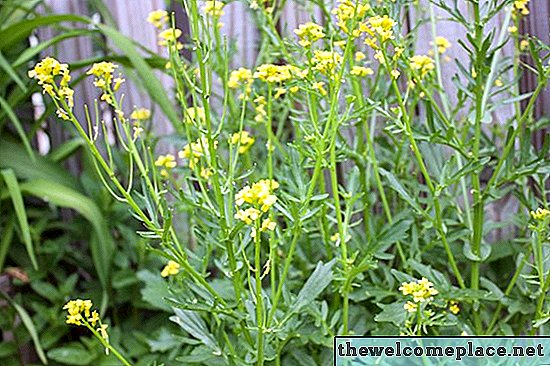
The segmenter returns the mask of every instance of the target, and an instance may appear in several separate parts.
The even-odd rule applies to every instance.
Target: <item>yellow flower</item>
[[[250,69],[244,68],[242,67],[238,69],[231,72],[228,82],[228,87],[234,89],[239,87],[240,86],[245,85],[249,85],[252,81],[252,73]]]
[[[378,41],[379,39],[380,44],[384,43],[389,40],[394,39],[393,28],[396,24],[396,23],[393,19],[386,15],[383,16],[377,15],[369,18],[366,22],[361,24],[359,28],[361,32],[366,33],[367,37],[364,43],[374,49],[379,49]]]
[[[90,318],[91,316],[90,310],[93,305],[90,300],[75,299],[77,300],[71,300],[64,305],[63,309],[68,311],[66,322],[68,324],[81,325],[85,318]]]
[[[530,211],[530,216],[531,214],[532,219],[539,221],[545,220],[546,218],[550,216],[550,211],[544,208],[538,208],[534,211]]]
[[[202,168],[200,172],[200,177],[206,180],[210,180],[209,179],[213,174],[212,169],[208,168]]]
[[[330,240],[334,242],[338,241],[340,238],[340,237],[339,233],[334,233],[336,234],[331,235]]]
[[[72,109],[74,102],[73,98],[74,92],[69,86],[71,78],[68,66],[67,64],[63,64],[51,57],[46,57],[43,60],[36,64],[34,68],[28,71],[28,76],[31,78],[36,79],[38,84],[42,87],[43,93],[47,93],[55,100],[65,100],[69,109]],[[57,78],[59,81],[55,82]]]
[[[349,33],[348,25],[348,21],[349,21],[355,18],[358,24],[359,22],[366,14],[370,9],[370,5],[366,4],[362,4],[360,1],[354,0],[339,0],[339,5],[331,11],[336,16],[337,20],[337,24],[345,33]]]
[[[416,303],[427,301],[431,301],[433,297],[438,294],[438,291],[434,288],[432,283],[425,278],[408,282],[404,282],[399,289],[405,296],[409,295],[413,295],[413,301]]]
[[[154,11],[150,12],[147,18],[147,21],[152,24],[157,28],[162,28],[168,21],[168,12],[162,9],[159,9]]]
[[[208,139],[206,137],[202,137],[191,143],[186,145],[178,154],[181,159],[189,159],[189,168],[193,169],[198,163],[201,157],[208,156],[209,147],[208,143]],[[217,147],[217,141],[214,141],[214,149],[218,148]]]
[[[260,227],[260,232],[273,231],[275,230],[276,226],[276,222],[271,220],[270,218],[267,218],[263,220],[262,223]],[[252,228],[251,237],[255,238],[256,236],[256,227]]]
[[[158,44],[161,46],[168,46],[172,44],[175,44],[178,50],[183,48],[183,45],[179,42],[176,40],[182,35],[182,31],[179,29],[175,28],[171,28],[163,31],[158,35],[159,39]]]
[[[206,119],[204,108],[200,107],[190,107],[186,109],[185,116],[185,122],[189,124],[196,122],[200,124],[204,123]]]
[[[419,72],[422,79],[425,75],[435,68],[433,59],[428,56],[422,55],[415,55],[410,58],[411,68]]]
[[[494,85],[498,87],[502,87],[503,85],[503,84],[502,80],[498,79],[496,79],[494,83]]]
[[[529,10],[527,6],[530,0],[516,0],[515,2],[514,0],[513,15],[514,16],[516,16],[517,11],[521,12],[522,15],[527,15],[529,14]]]
[[[70,118],[68,114],[63,110],[61,109],[57,109],[56,112],[57,116],[62,119],[65,120],[70,120]]]
[[[520,50],[523,51],[527,50],[529,46],[529,41],[524,39],[525,40],[521,40],[520,45]]]
[[[225,4],[218,0],[214,0],[216,1],[206,1],[203,10],[206,14],[211,15],[211,16],[216,18],[221,16],[224,15],[223,6],[224,8]]]
[[[256,78],[268,83],[282,83],[286,81],[291,80],[295,75],[300,76],[300,71],[297,67],[290,65],[284,65],[264,64],[259,66],[253,76]]]
[[[276,88],[275,91],[276,93],[274,95],[274,99],[278,99],[279,98],[286,93],[286,89],[284,88]]]
[[[365,77],[365,76],[374,74],[374,72],[371,68],[359,66],[353,66],[351,72],[350,70],[350,74],[355,75],[353,76]]]
[[[336,74],[337,68],[340,64],[342,60],[342,56],[336,52],[330,51],[325,51],[315,50],[313,58],[311,60],[315,70],[317,70],[323,74],[332,77]]]
[[[146,120],[150,118],[151,114],[150,110],[145,108],[138,108],[140,109],[136,109],[131,113],[130,118],[134,120]]]
[[[267,114],[266,110],[265,109],[266,101],[265,97],[261,96],[258,96],[254,101],[255,104],[256,102],[255,111],[256,113],[255,117],[255,121],[259,123],[259,122],[263,122],[266,120]]]
[[[366,57],[366,55],[362,52],[359,51],[355,53],[355,61],[358,62],[359,62],[365,59]]]
[[[451,47],[451,44],[446,38],[441,36],[437,36],[435,39],[435,42],[432,42],[431,44],[436,46],[440,54],[444,54],[445,53],[447,49]]]
[[[67,104],[71,110],[74,105],[74,100],[73,98],[74,94],[74,90],[66,86],[62,86],[58,91],[58,94],[60,98],[65,99]]]
[[[261,216],[261,212],[257,209],[252,207],[245,210],[239,210],[235,213],[234,218],[244,222],[249,225],[251,224]]]
[[[518,28],[514,25],[512,26],[510,26],[507,28],[508,32],[512,33],[516,33],[518,30]]]
[[[391,71],[390,74],[393,79],[395,79],[399,78],[400,74],[401,73],[397,70],[395,69]]]
[[[236,206],[242,206],[245,202],[255,206],[259,206],[262,212],[266,212],[276,201],[277,197],[271,193],[278,188],[279,184],[275,180],[263,179],[249,186],[248,185],[244,187],[235,195]]]
[[[247,131],[243,131],[239,133],[238,132],[233,134],[230,140],[231,145],[235,145],[239,144],[239,148],[238,150],[239,154],[243,154],[247,152],[252,146],[254,144],[255,140]]]
[[[325,88],[324,89],[325,82],[314,82],[312,86],[314,90],[318,91],[322,96],[326,96],[327,94],[327,92]]]
[[[100,321],[99,315],[98,314],[96,310],[92,311],[91,315],[87,320],[94,328],[96,324],[99,320]]]
[[[94,63],[91,68],[87,71],[86,75],[94,75],[96,78],[94,84],[98,88],[105,89],[111,84],[114,71],[119,66],[109,62],[104,62]]]
[[[409,313],[413,313],[417,311],[418,304],[417,306],[417,304],[410,301],[407,301],[404,306],[404,309],[408,311]]]
[[[449,311],[455,315],[459,313],[460,312],[460,308],[457,302],[455,301],[451,301],[450,308],[449,306]]]
[[[177,262],[170,260],[168,262],[161,272],[161,277],[166,277],[176,275],[178,274],[180,270],[180,266]]]
[[[299,25],[298,29],[295,29],[294,32],[300,39],[299,44],[304,47],[308,47],[317,41],[325,37],[325,33],[323,31],[323,27],[313,22],[309,22],[304,24]]]
[[[155,166],[159,167],[163,167],[167,169],[171,169],[177,166],[174,155],[170,154],[166,154],[168,155],[160,155],[155,162]]]

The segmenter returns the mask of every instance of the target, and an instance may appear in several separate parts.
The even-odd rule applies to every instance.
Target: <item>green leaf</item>
[[[43,364],[47,365],[48,363],[42,347],[39,340],[38,333],[33,323],[32,319],[25,309],[14,301],[2,291],[0,289],[0,295],[15,309],[19,316],[23,324],[29,333],[33,342],[37,354]]]
[[[82,146],[84,146],[85,142],[82,138],[75,138],[65,142],[57,147],[56,149],[51,151],[48,155],[54,162],[59,162],[64,160],[70,156]]]
[[[127,55],[143,83],[149,94],[157,103],[176,129],[180,129],[180,119],[175,111],[174,107],[166,92],[164,87],[153,72],[151,68],[138,51],[134,42],[114,29],[102,24],[98,24],[97,26],[103,34],[115,44],[121,51]]]
[[[81,193],[59,183],[43,179],[37,179],[21,184],[20,187],[23,192],[40,198],[57,206],[74,209],[87,219],[91,224],[94,230],[90,243],[91,249],[92,259],[100,281],[105,290],[108,286],[108,282],[113,252],[114,254],[114,243],[108,228],[107,222],[95,202]]]
[[[27,137],[27,135],[23,127],[21,122],[17,116],[14,112],[12,108],[6,100],[0,96],[0,106],[4,111],[12,122],[22,142],[29,157],[34,161],[36,160],[34,152]]]
[[[81,366],[89,365],[96,357],[96,355],[85,349],[80,343],[73,342],[64,346],[50,350],[48,353],[48,357],[55,361],[68,365]]]
[[[49,15],[37,17],[33,19],[20,21],[0,31],[0,39],[3,41],[0,44],[0,50],[10,50],[14,45],[27,39],[36,28],[63,22],[91,23],[90,19],[85,17],[69,14],[61,14],[59,15]]]
[[[35,255],[25,208],[19,184],[13,170],[9,169],[5,169],[0,172],[5,182],[11,198],[19,224],[21,230],[23,242],[24,242],[28,255],[35,270],[39,268],[37,262]]]
[[[0,168],[11,168],[19,179],[43,179],[59,183],[72,189],[80,191],[80,186],[77,180],[60,165],[43,156],[37,156],[34,161],[29,158],[21,144],[6,139],[0,138]]]
[[[403,307],[404,303],[398,302],[390,304],[378,304],[378,306],[382,308],[382,312],[381,312],[375,316],[375,321],[380,322],[390,322],[400,327],[405,321],[407,317],[407,313]]]
[[[17,73],[17,72],[10,63],[4,56],[2,52],[0,50],[0,69],[3,69],[18,86],[26,93],[27,91],[27,87],[26,85]]]
[[[178,325],[192,336],[198,339],[206,346],[211,349],[214,353],[219,354],[221,353],[221,349],[213,336],[208,329],[204,321],[196,312],[192,311],[173,308],[175,315],[170,317],[169,319]]]
[[[169,312],[171,311],[171,307],[167,305],[166,301],[164,299],[170,295],[170,292],[167,284],[160,275],[160,272],[154,273],[148,270],[142,270],[137,273],[137,277],[146,285],[141,289],[141,294],[143,301],[144,301],[155,307]]]
[[[292,312],[296,312],[304,306],[315,300],[319,295],[331,282],[333,277],[332,268],[335,262],[335,258],[333,260],[325,264],[321,262],[318,263],[314,271],[308,279],[299,293],[292,307],[291,306]]]
[[[2,234],[0,240],[0,273],[2,273],[3,267],[13,236],[14,230],[14,226],[15,226],[13,222],[10,217],[10,219],[2,229]]]
[[[405,189],[401,184],[396,178],[394,174],[380,167],[380,174],[387,179],[389,183],[391,188],[397,192],[401,197],[403,199],[412,207],[419,213],[422,212],[421,208]]]

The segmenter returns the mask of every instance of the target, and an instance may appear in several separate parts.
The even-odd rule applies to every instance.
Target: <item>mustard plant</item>
[[[255,65],[235,65],[231,58],[235,46],[226,40],[220,18],[228,5],[224,1],[182,1],[189,20],[189,35],[174,26],[174,18],[163,10],[152,13],[147,20],[158,30],[159,44],[167,48],[166,72],[173,77],[175,98],[181,107],[180,122],[169,146],[153,133],[155,116],[139,108],[129,113],[117,88],[125,81],[112,62],[97,63],[89,70],[102,102],[114,111],[117,147],[99,137],[105,129],[96,105],[86,121],[78,121],[72,111],[74,103],[68,67],[48,57],[30,72],[50,95],[61,119],[69,122],[86,142],[102,183],[117,200],[126,203],[143,228],[138,234],[149,240],[149,249],[167,262],[157,275],[165,278],[170,290],[163,299],[174,311],[170,319],[196,340],[177,360],[188,363],[242,365],[286,364],[309,360],[314,364],[330,363],[332,337],[339,334],[413,334],[418,335],[543,333],[550,313],[544,300],[550,285],[548,272],[547,145],[538,151],[530,142],[531,134],[544,128],[548,121],[534,119],[533,108],[548,79],[547,45],[518,31],[521,19],[528,14],[529,1],[467,1],[467,11],[461,10],[456,2],[436,1],[425,4],[407,1],[378,2],[340,0],[333,6],[318,0],[323,19],[312,19],[283,36],[276,27],[283,9],[272,1],[244,1],[262,34]],[[444,88],[442,66],[450,47],[462,48],[468,58],[455,61],[454,91]],[[446,18],[464,31],[464,38],[453,42],[439,35],[434,8],[444,12]],[[488,216],[488,209],[510,195],[519,203],[510,220],[497,221]],[[521,94],[517,81],[526,71],[537,77],[536,89]],[[431,29],[431,49],[417,48],[418,26],[423,24]],[[112,158],[112,148],[124,150],[129,172],[118,172]],[[498,227],[512,227],[508,239],[490,243],[490,232]],[[406,30],[404,15],[414,9],[419,23]],[[496,122],[495,113],[505,105],[513,105],[513,113]],[[511,44],[513,57],[504,57],[502,49]],[[497,28],[487,29],[498,16],[504,19]],[[191,50],[191,60],[181,56],[183,48]]]

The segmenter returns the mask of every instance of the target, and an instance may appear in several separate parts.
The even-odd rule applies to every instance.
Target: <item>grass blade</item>
[[[1,173],[11,197],[11,198],[20,227],[23,241],[30,259],[35,270],[38,269],[38,266],[35,255],[25,208],[19,184],[13,170],[9,169],[3,169]]]
[[[19,316],[22,322],[28,331],[32,339],[38,356],[43,364],[47,365],[48,363],[39,339],[38,333],[33,323],[32,319],[25,309],[10,298],[7,294],[0,290],[0,295],[15,309]]]

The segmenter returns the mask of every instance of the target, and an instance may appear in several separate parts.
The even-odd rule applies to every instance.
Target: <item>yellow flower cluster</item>
[[[160,167],[162,168],[160,173],[162,177],[167,177],[169,174],[169,170],[176,167],[177,165],[174,155],[170,154],[166,154],[168,155],[161,155],[157,158],[155,162],[155,166]]]
[[[365,76],[374,74],[374,72],[371,68],[367,67],[357,66],[353,66],[351,71],[350,72],[352,75],[360,77],[365,77]]]
[[[199,124],[203,124],[205,122],[206,118],[204,108],[200,107],[190,107],[186,109],[185,116],[185,122],[191,125],[194,121],[195,122]]]
[[[248,131],[243,131],[239,132],[235,133],[231,136],[230,142],[233,146],[239,144],[239,148],[238,150],[239,154],[243,154],[245,153],[251,148],[255,141],[254,137],[252,137]]]
[[[425,77],[428,73],[434,69],[435,67],[433,59],[428,56],[424,55],[416,55],[411,57],[410,57],[409,61],[412,69],[418,71],[421,79]]]
[[[274,180],[264,179],[249,186],[248,185],[244,187],[237,193],[235,198],[236,204],[239,207],[246,203],[250,204],[256,207],[259,207],[262,212],[266,212],[276,202],[277,198],[272,192],[278,188],[279,188],[279,183]]]
[[[531,211],[530,214],[532,218],[533,219],[539,221],[545,220],[546,218],[550,216],[550,212],[548,209],[542,208],[537,208],[535,211]]]
[[[298,29],[295,29],[294,32],[300,39],[299,44],[303,47],[308,47],[317,41],[325,37],[325,33],[323,31],[323,27],[313,22],[307,22],[307,23],[299,25]]]
[[[339,53],[332,51],[326,51],[316,50],[312,59],[311,59],[314,69],[329,77],[333,77],[336,73],[338,67],[342,61],[342,57]]]
[[[222,1],[218,0],[213,0],[215,1],[206,1],[204,6],[203,9],[204,13],[216,18],[220,17],[225,14],[224,13],[223,9],[225,5]]]
[[[86,74],[95,76],[94,85],[103,91],[101,98],[102,100],[111,105],[113,105],[113,101],[111,95],[112,92],[116,92],[120,87],[125,80],[119,77],[113,79],[113,75],[118,66],[110,62],[102,61],[104,62],[94,63],[92,66],[87,72]]]
[[[262,223],[260,227],[260,232],[273,231],[275,230],[276,226],[276,222],[270,219],[271,218],[267,218],[262,221]],[[256,237],[256,232],[257,232],[255,227],[253,227],[251,233],[251,237],[254,238]]]
[[[208,144],[208,140],[206,137],[202,137],[191,143],[184,146],[183,150],[179,152],[179,157],[183,159],[189,159],[189,168],[194,169],[199,162],[201,157],[208,156],[208,151],[209,149]],[[214,148],[217,149],[217,141],[214,141]]]
[[[180,265],[176,262],[171,260],[170,259],[161,272],[161,277],[166,277],[173,276],[178,274],[180,270]]]
[[[102,323],[98,313],[95,310],[91,311],[93,304],[91,300],[76,299],[68,301],[62,308],[68,312],[66,323],[76,325],[78,326],[83,325],[92,330],[97,325],[99,326],[96,330],[107,343],[109,342],[109,337],[107,331],[108,325]],[[108,349],[106,349],[106,353],[108,354]]]
[[[157,28],[160,29],[168,22],[168,14],[165,10],[161,9],[160,9],[150,12],[147,18],[147,21]]]
[[[71,79],[68,66],[51,57],[47,57],[35,65],[33,69],[28,71],[28,77],[35,79],[42,88],[44,93],[48,93],[56,102],[63,99],[71,110],[74,105],[74,90],[69,87],[69,83]],[[64,120],[68,120],[69,118],[68,114],[62,109],[58,108],[57,115]],[[57,77],[60,80],[58,85],[56,81]]]
[[[255,108],[256,115],[255,116],[255,121],[259,123],[265,121],[267,117],[267,113],[265,109],[265,105],[267,104],[265,97],[261,96],[259,96],[253,100],[256,105]]]
[[[396,24],[396,23],[393,19],[386,15],[382,16],[376,15],[371,17],[364,23],[360,24],[360,31],[367,34],[367,36],[365,40],[365,44],[376,50],[379,48],[378,40],[382,44],[389,40],[394,39],[393,28]]]
[[[228,82],[228,87],[234,89],[239,87],[245,85],[249,88],[249,84],[251,84],[252,80],[252,74],[251,70],[243,67],[240,68],[231,72]]]
[[[290,65],[284,65],[265,64],[258,66],[253,76],[256,78],[268,83],[283,83],[290,80],[295,76],[301,76],[301,70],[294,66]]]
[[[528,7],[530,0],[516,0],[515,2],[514,0],[513,15],[514,16],[516,16],[517,12],[519,12],[523,15],[527,15],[530,13]]]
[[[432,283],[425,278],[409,282],[404,282],[399,289],[405,296],[412,295],[414,303],[419,303],[432,300],[433,296],[437,295],[438,291],[434,288]]]
[[[238,210],[234,216],[234,218],[242,221],[249,225],[251,224],[261,216],[261,211],[255,208],[250,207],[252,208],[248,208],[245,210]]]
[[[175,28],[170,28],[163,31],[158,34],[159,41],[158,42],[159,45],[164,47],[168,47],[172,45],[175,45],[176,49],[179,50],[183,48],[183,44],[181,44],[178,40],[179,36],[180,38],[183,32],[179,29]]]
[[[150,118],[151,114],[150,110],[145,108],[140,108],[135,110],[131,113],[130,118],[134,120],[146,120]]]
[[[66,309],[68,313],[66,321],[67,324],[82,325],[83,321],[87,321],[93,325],[91,326],[95,326],[95,324],[99,318],[96,311],[90,312],[93,305],[92,300],[84,300],[78,299],[76,300],[72,300],[65,304],[63,308],[65,311]]]
[[[360,20],[362,20],[371,7],[367,4],[362,4],[361,1],[353,0],[339,0],[339,5],[332,10],[332,14],[336,16],[337,24],[345,33],[349,33],[348,24],[349,20],[356,19],[358,25]],[[356,32],[353,36],[359,36]]]
[[[435,42],[432,42],[432,45],[434,45],[437,47],[438,51],[440,54],[444,54],[445,53],[447,49],[451,47],[451,43],[444,37],[440,36],[438,36],[435,38]]]

